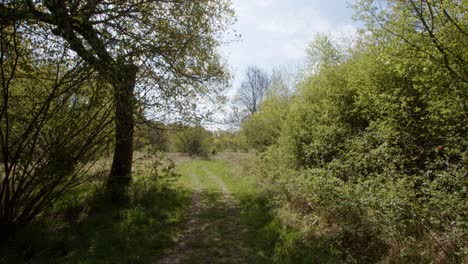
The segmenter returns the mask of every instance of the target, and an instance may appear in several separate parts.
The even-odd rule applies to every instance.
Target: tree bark
[[[114,83],[115,117],[115,143],[113,160],[110,175],[107,182],[107,187],[111,200],[116,203],[122,203],[126,202],[128,198],[127,193],[127,188],[131,181],[132,164],[133,156],[133,143],[134,121],[134,116],[135,100],[134,89],[136,81],[137,66],[130,64],[121,64],[115,78]]]

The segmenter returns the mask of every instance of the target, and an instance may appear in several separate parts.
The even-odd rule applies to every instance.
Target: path
[[[227,185],[210,166],[211,162],[203,162],[194,168],[190,176],[191,188],[193,192],[191,204],[183,230],[178,238],[176,246],[164,257],[157,262],[161,264],[178,263],[253,263],[254,254],[250,248],[246,246],[248,228],[242,224],[240,217],[240,209],[237,201],[231,193]]]

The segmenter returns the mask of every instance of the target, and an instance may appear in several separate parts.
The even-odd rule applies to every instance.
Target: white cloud
[[[250,65],[256,65],[268,71],[280,65],[297,65],[305,62],[306,54],[306,47],[317,33],[327,33],[337,38],[343,35],[349,36],[356,34],[356,25],[351,21],[352,11],[346,8],[346,3],[342,0],[329,0],[326,5],[322,1],[316,0],[233,0],[233,5],[237,13],[238,21],[234,28],[242,35],[241,41],[234,42],[222,48],[223,54],[227,57],[231,70],[234,75],[233,88],[228,94],[233,95],[240,84],[246,67]]]

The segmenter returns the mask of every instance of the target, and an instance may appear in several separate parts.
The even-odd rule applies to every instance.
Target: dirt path
[[[240,210],[237,202],[230,192],[224,181],[208,168],[203,168],[202,173],[190,175],[194,184],[192,202],[183,231],[179,237],[176,245],[172,251],[157,262],[161,264],[176,263],[251,263],[250,259],[253,254],[245,244],[247,228],[241,224],[240,216]]]
[[[187,219],[182,232],[177,239],[177,244],[175,248],[167,255],[156,263],[164,264],[181,263],[185,263],[181,261],[185,259],[192,253],[188,247],[189,244],[195,240],[196,240],[197,236],[198,229],[200,225],[200,220],[199,216],[202,209],[202,205],[200,201],[201,191],[202,187],[199,179],[196,174],[192,174],[191,177],[194,187],[194,191],[191,200],[191,204],[188,213]]]

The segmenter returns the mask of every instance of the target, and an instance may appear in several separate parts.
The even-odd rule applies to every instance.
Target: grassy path
[[[246,178],[236,176],[232,169],[223,162],[218,160],[213,161],[192,160],[181,163],[180,170],[182,176],[180,183],[192,192],[191,205],[175,247],[165,256],[157,262],[162,264],[171,263],[263,263],[268,262],[266,258],[262,258],[261,253],[256,247],[252,238],[255,227],[250,225],[245,221],[241,201],[242,195],[255,192],[255,183]]]
[[[148,174],[148,168],[144,166],[137,170],[129,192],[130,200],[126,206],[121,207],[115,206],[102,195],[102,183],[99,179],[85,184],[71,192],[5,245],[0,247],[0,263],[158,263],[271,263],[270,257],[278,237],[275,227],[272,223],[268,198],[256,186],[256,179],[241,174],[239,165],[236,159],[225,155],[210,161],[187,159],[179,159],[177,168],[182,176],[179,181],[169,184],[156,182]]]

